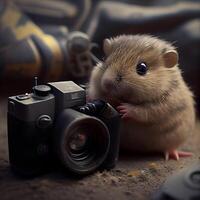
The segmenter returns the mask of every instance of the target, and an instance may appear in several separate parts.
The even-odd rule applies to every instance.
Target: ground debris
[[[136,169],[132,170],[129,172],[128,171],[128,176],[131,177],[137,177],[141,175],[141,171],[139,170],[134,170]]]
[[[96,174],[96,178],[98,179],[98,182],[105,184],[105,183],[111,185],[117,186],[120,182],[124,182],[123,177],[124,176],[121,176],[112,171],[105,171],[101,172],[97,172]]]
[[[159,173],[159,171],[160,167],[155,163],[150,163],[148,166],[148,168],[150,172],[150,173],[154,174]]]
[[[132,194],[133,193],[129,191],[125,191],[124,194],[128,196],[131,196]]]
[[[137,181],[143,181],[141,182],[147,181],[148,177],[151,177],[153,175],[160,174],[158,173],[159,169],[159,166],[155,163],[150,163],[146,168],[140,169],[134,169],[128,172],[127,175],[129,178],[133,178],[133,182],[134,180]]]
[[[116,185],[120,182],[118,177],[112,176],[111,178],[110,176],[110,181],[112,185]]]

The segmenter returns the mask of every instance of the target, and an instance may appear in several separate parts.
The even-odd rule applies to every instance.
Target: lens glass
[[[96,140],[99,140],[101,136],[98,136],[94,133],[92,128],[95,128],[92,126],[91,128],[91,124],[83,123],[85,124],[77,124],[76,127],[73,128],[70,135],[71,135],[66,143],[66,151],[68,151],[71,158],[74,163],[76,162],[81,166],[85,165],[89,162],[95,157],[97,152],[95,149],[96,145],[98,145],[98,141]]]
[[[64,151],[65,151],[65,161],[68,168],[77,173],[84,174],[89,173],[98,167],[104,160],[107,154],[109,146],[110,139],[108,130],[104,124],[99,120],[90,117],[85,119],[75,121],[66,132]]]
[[[76,132],[78,133],[74,135],[70,138],[69,143],[70,149],[73,151],[79,151],[83,149],[86,144],[88,137],[86,133],[82,132]]]

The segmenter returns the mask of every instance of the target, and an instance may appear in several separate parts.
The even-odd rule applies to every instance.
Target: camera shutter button
[[[52,124],[52,120],[50,116],[46,115],[41,115],[37,120],[37,127],[40,128],[47,128]]]
[[[42,96],[43,97],[48,96],[51,90],[51,88],[47,85],[36,85],[38,86],[34,86],[33,89],[34,93],[38,96]]]

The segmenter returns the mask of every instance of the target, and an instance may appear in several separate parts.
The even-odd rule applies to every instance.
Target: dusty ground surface
[[[25,180],[17,178],[10,172],[8,158],[7,136],[6,119],[6,99],[1,97],[0,102],[0,200],[22,200],[26,199],[30,200],[34,199],[55,200],[75,200],[84,199],[107,200],[116,199],[122,200],[137,199],[135,200],[149,199],[152,194],[157,190],[167,177],[176,171],[186,167],[200,160],[200,122],[197,123],[194,137],[190,139],[184,147],[184,149],[194,152],[194,156],[190,158],[186,158],[179,161],[169,160],[171,161],[165,161],[161,155],[141,156],[143,155],[120,155],[120,158],[116,168],[108,172],[98,172],[90,176],[78,180],[70,178],[67,175],[60,172],[54,172],[29,180]]]

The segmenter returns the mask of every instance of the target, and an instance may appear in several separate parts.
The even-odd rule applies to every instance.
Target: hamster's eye
[[[147,65],[143,62],[139,63],[138,62],[136,69],[137,73],[140,75],[145,75],[146,74],[148,69]]]

